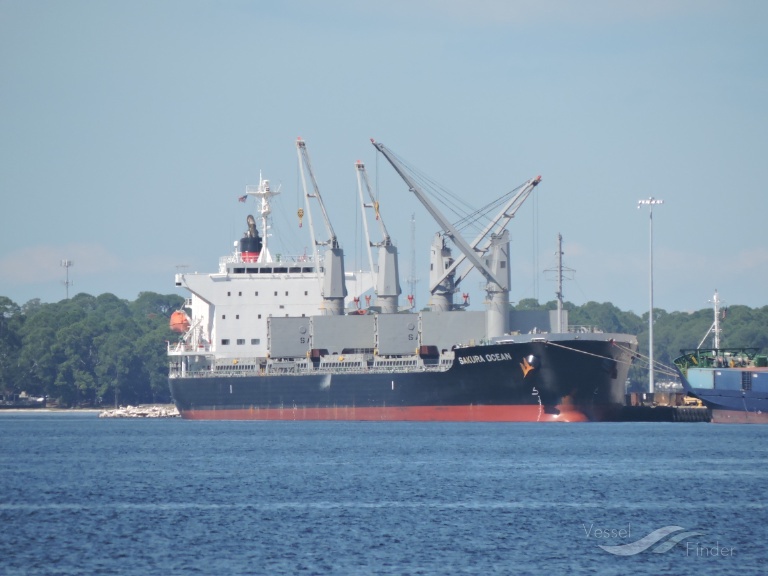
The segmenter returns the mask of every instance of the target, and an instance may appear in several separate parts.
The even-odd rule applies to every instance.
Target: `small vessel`
[[[363,163],[355,163],[368,247],[378,248],[378,266],[369,248],[370,271],[345,271],[344,254],[325,208],[303,139],[297,145],[305,205],[297,211],[299,228],[307,220],[313,250],[294,256],[274,252],[271,204],[278,192],[262,177],[258,186],[248,186],[240,200],[256,199],[261,229],[253,215],[246,217],[247,230],[214,273],[178,273],[175,286],[189,290],[185,309],[171,318],[172,329],[179,331],[179,340],[168,344],[170,390],[179,412],[184,419],[275,420],[354,420],[579,422],[617,419],[624,405],[626,376],[638,345],[634,335],[604,333],[594,329],[567,329],[567,310],[545,311],[534,320],[512,311],[509,302],[510,268],[508,222],[542,178],[530,179],[493,208],[499,212],[472,242],[464,240],[386,147],[374,143],[441,227],[431,246],[429,308],[416,312],[412,294],[401,307],[397,248],[388,233],[378,201],[372,193]],[[474,268],[486,279],[486,311],[469,311],[467,293],[460,304],[453,302],[461,281]],[[381,240],[372,242],[366,221],[375,213]],[[313,220],[312,206],[319,206],[322,220]],[[463,254],[453,259],[449,239]],[[304,229],[279,232],[292,236],[308,230]]]
[[[37,397],[29,396],[26,392],[22,392],[19,394],[9,394],[0,396],[0,409],[23,409],[46,408],[47,404],[47,400],[46,397]]]
[[[689,395],[701,400],[712,411],[712,422],[721,423],[768,423],[768,356],[758,348],[742,347],[721,347],[720,342],[720,300],[716,290],[713,300],[714,306],[714,323],[696,349],[680,350],[681,354],[674,362],[685,390]],[[702,346],[712,333],[712,347]]]

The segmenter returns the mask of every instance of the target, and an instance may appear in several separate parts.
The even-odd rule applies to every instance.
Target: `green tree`
[[[59,368],[64,362],[64,340],[59,337],[58,333],[61,328],[77,323],[84,316],[77,307],[68,301],[57,304],[44,304],[34,308],[33,314],[27,316],[21,331],[22,343],[19,366],[24,385],[35,395],[44,394],[56,399],[61,398],[65,404],[76,395],[73,390],[66,390],[66,378],[58,379]]]
[[[18,357],[22,348],[21,329],[24,319],[20,307],[7,297],[0,297],[0,393],[6,395],[20,392],[19,387],[22,383],[21,374],[18,363]]]

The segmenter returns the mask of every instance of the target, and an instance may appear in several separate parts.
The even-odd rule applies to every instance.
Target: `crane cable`
[[[458,219],[454,224],[457,229],[461,230],[472,227],[479,229],[478,223],[484,218],[488,220],[488,213],[505,202],[510,195],[517,192],[524,184],[519,186],[495,199],[479,209],[473,207],[460,196],[441,185],[420,171],[397,155],[389,151],[419,184],[425,192],[434,198],[439,199],[445,208],[454,214]]]
[[[615,362],[632,366],[632,360],[637,357],[642,357],[638,353],[623,345],[614,342],[614,346],[616,346],[621,350],[629,355],[630,360],[617,359],[609,356],[605,356],[567,346],[548,340],[545,343],[549,345],[578,353],[602,359],[615,361]],[[677,374],[671,371],[671,367],[658,363],[660,367],[656,371],[663,374],[671,376],[677,376]]]

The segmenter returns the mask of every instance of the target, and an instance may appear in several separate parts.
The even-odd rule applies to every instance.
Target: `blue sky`
[[[283,188],[275,206],[276,242],[286,254],[307,249],[306,228],[297,228],[298,180],[295,139],[303,136],[335,228],[353,268],[360,239],[354,162],[362,159],[378,189],[381,211],[400,250],[404,278],[416,253],[416,304],[426,305],[428,244],[437,226],[368,141],[374,137],[449,190],[479,207],[540,173],[543,182],[510,225],[513,258],[511,299],[553,300],[556,237],[563,234],[566,266],[575,270],[563,288],[566,300],[608,302],[640,314],[648,310],[649,214],[636,201],[653,196],[665,202],[654,210],[654,302],[666,311],[705,309],[716,288],[726,305],[768,306],[767,164],[768,124],[768,3],[760,1],[678,0],[634,2],[545,0],[256,2],[240,0],[90,1],[0,0],[0,293],[21,304],[35,297],[50,303],[65,298],[63,259],[72,260],[70,294],[110,292],[132,301],[142,291],[173,293],[176,268],[212,272],[246,227],[245,216],[254,209],[236,201],[248,184],[257,184],[260,172]],[[462,289],[472,294],[473,308],[482,308],[481,276],[473,272]],[[416,244],[411,245],[410,214],[416,216]]]

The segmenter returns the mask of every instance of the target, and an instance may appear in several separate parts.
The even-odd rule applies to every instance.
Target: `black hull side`
[[[617,420],[624,403],[625,383],[632,354],[628,343],[618,346],[609,340],[586,338],[548,342],[519,342],[457,349],[455,362],[446,372],[426,371],[378,373],[309,373],[298,375],[265,375],[170,378],[171,393],[182,417],[208,419],[479,420],[526,421]]]

